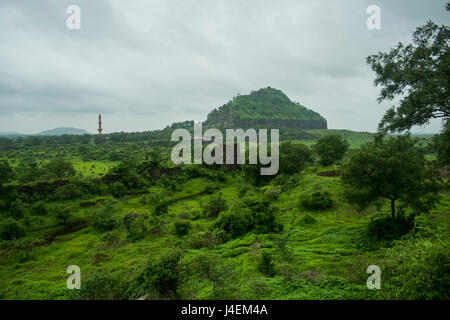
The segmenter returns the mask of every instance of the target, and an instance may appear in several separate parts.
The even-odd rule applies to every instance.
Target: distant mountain
[[[5,132],[0,132],[0,137],[16,137],[23,136],[23,135],[17,132],[13,131],[9,131]]]
[[[87,130],[70,127],[59,127],[61,128],[57,128],[49,130],[44,131],[37,134],[37,135],[42,136],[57,136],[66,134],[71,135],[78,135],[89,134],[89,132],[85,131]]]
[[[248,95],[239,95],[224,105],[210,112],[204,125],[208,126],[225,127],[253,128],[264,127],[298,129],[327,129],[327,120],[318,113],[313,111],[298,103],[290,100],[282,91],[269,87],[253,91]]]

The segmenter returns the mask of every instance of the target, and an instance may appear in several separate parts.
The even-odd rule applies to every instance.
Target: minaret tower
[[[102,134],[102,129],[103,131],[102,127],[101,114],[99,114],[98,119],[99,119],[98,124],[98,134]]]

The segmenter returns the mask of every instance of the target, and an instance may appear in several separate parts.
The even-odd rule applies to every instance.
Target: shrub
[[[399,299],[428,300],[448,300],[450,297],[450,266],[449,243],[435,238],[427,240],[419,239],[404,241],[399,241],[395,247],[387,250],[386,259],[386,266],[380,265],[383,271],[383,275],[385,286],[381,291],[385,293],[388,299],[394,298]]]
[[[116,210],[115,206],[109,204],[104,207],[100,209],[95,212],[92,226],[94,230],[102,232],[110,231],[118,227],[120,223],[118,219],[115,215]]]
[[[334,207],[335,203],[331,195],[328,191],[316,191],[302,200],[300,205],[306,209],[313,210],[318,210],[318,211],[330,209]]]
[[[277,223],[275,217],[276,207],[270,206],[268,202],[260,197],[255,195],[248,195],[241,200],[242,201],[236,203],[234,207],[229,211],[220,213],[215,225],[219,230],[223,230],[233,238],[243,235],[252,230],[262,233],[276,232],[282,229],[282,225]]]
[[[123,276],[112,276],[104,272],[101,272],[83,281],[80,290],[74,290],[74,298],[84,300],[120,300],[129,299],[126,295],[127,282],[123,280]]]
[[[291,175],[299,172],[303,170],[307,164],[311,162],[312,158],[311,152],[309,148],[303,144],[294,144],[288,141],[281,143],[279,153],[279,161],[280,165],[279,169],[279,173],[284,174]]]
[[[147,215],[139,213],[132,212],[124,215],[123,221],[124,225],[128,232],[127,238],[134,241],[144,238],[149,229],[148,221],[147,219]]]
[[[133,224],[135,221],[141,214],[140,214],[136,212],[131,212],[127,214],[126,214],[123,219],[123,223],[125,227],[128,231],[132,229],[133,225]]]
[[[189,221],[178,221],[174,223],[175,231],[175,232],[177,236],[184,236],[188,234],[190,229],[191,225]]]
[[[168,209],[170,202],[169,200],[161,200],[155,205],[154,210],[154,214],[158,216],[158,215],[165,214],[168,212]]]
[[[19,199],[18,199],[15,201],[11,202],[9,212],[11,215],[12,216],[16,218],[23,218],[25,214],[27,208],[25,204]]]
[[[64,225],[62,226],[67,227],[71,224],[72,220],[72,216],[68,207],[60,204],[55,204],[57,205],[52,206],[50,210],[51,214],[54,218],[57,224],[60,225]]]
[[[263,274],[269,277],[273,277],[275,274],[275,266],[272,257],[270,253],[266,251],[262,251],[262,253],[257,269]]]
[[[44,201],[37,201],[31,205],[30,212],[33,215],[46,215],[47,213],[47,208]]]
[[[68,183],[63,186],[58,187],[55,192],[55,198],[59,200],[66,200],[80,198],[83,194],[83,193],[80,188],[76,185],[72,183]]]
[[[319,155],[320,159],[320,164],[324,166],[330,165],[342,159],[345,153],[349,147],[348,143],[338,135],[326,135],[319,139],[318,139],[317,143],[314,147],[315,151]]]
[[[110,184],[108,188],[110,193],[111,194],[115,197],[117,198],[121,197],[126,194],[127,190],[127,189],[123,183],[121,182],[115,182],[111,184]]]
[[[137,276],[135,277],[133,287],[134,295],[149,294],[156,298],[174,298],[177,296],[177,292],[180,282],[181,276],[179,270],[179,262],[182,256],[181,251],[167,251],[160,257],[156,259],[152,258],[146,262],[144,266],[139,270]]]
[[[204,209],[204,215],[207,217],[213,217],[213,218],[218,216],[220,212],[224,211],[228,209],[226,202],[223,198],[219,197],[212,197],[205,206]]]
[[[286,191],[292,189],[297,185],[297,181],[295,175],[279,174],[271,181],[271,185],[276,186],[282,188],[283,191]]]
[[[0,227],[0,238],[4,240],[10,240],[19,239],[25,236],[25,230],[16,220],[9,218],[4,221]]]
[[[244,197],[249,190],[250,190],[250,186],[246,184],[242,183],[240,184],[239,184],[237,192],[239,198],[240,198]]]
[[[390,216],[385,216],[373,219],[372,218],[367,227],[367,233],[369,237],[378,240],[384,240],[391,241],[397,239],[406,234],[414,227],[414,216],[410,215],[398,214],[394,221]]]
[[[228,241],[229,238],[227,234],[224,230],[216,229],[211,230],[213,231],[204,232],[200,232],[193,235],[189,237],[188,242],[189,247],[193,249],[200,249],[205,247],[210,248]]]
[[[311,216],[307,214],[308,215],[306,215],[302,217],[301,217],[299,221],[300,225],[308,225],[313,224],[317,222],[317,220]]]
[[[269,201],[273,201],[277,199],[278,197],[282,192],[283,191],[282,188],[274,186],[269,186],[271,185],[261,188],[262,192],[263,190],[264,195]]]

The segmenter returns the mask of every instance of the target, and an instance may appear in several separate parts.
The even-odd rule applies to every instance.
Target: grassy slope
[[[276,203],[281,209],[278,218],[284,225],[283,234],[249,234],[212,249],[187,250],[183,260],[188,261],[201,251],[210,250],[221,256],[234,271],[235,278],[233,297],[251,299],[333,299],[378,298],[379,292],[366,290],[365,283],[368,276],[364,271],[370,263],[382,265],[387,251],[383,249],[373,252],[361,251],[355,239],[369,219],[371,211],[359,213],[341,200],[339,178],[320,177],[310,168],[294,189],[281,195]],[[167,248],[177,246],[186,247],[186,238],[175,237],[172,221],[190,211],[193,225],[193,232],[207,229],[213,221],[205,219],[192,219],[211,195],[194,196],[203,191],[207,182],[199,178],[187,182],[171,197],[180,199],[190,195],[194,197],[176,202],[170,206],[168,214],[162,217],[164,225],[160,233],[150,235],[138,242],[132,243],[125,240],[126,233],[122,229],[120,242],[110,243],[103,240],[102,235],[91,231],[89,227],[76,232],[55,238],[53,243],[34,250],[31,260],[21,263],[17,255],[4,252],[0,255],[0,286],[3,299],[67,299],[66,280],[68,276],[65,272],[68,265],[74,264],[80,266],[83,280],[96,272],[118,273],[128,277],[133,269],[151,257],[157,256]],[[320,213],[308,212],[299,208],[298,202],[301,195],[315,190],[318,186],[330,190],[339,204],[336,209]],[[259,249],[257,244],[273,253],[278,272],[277,276],[270,278],[262,276],[256,269]],[[188,284],[191,289],[185,296],[197,299],[213,298],[211,282],[190,278]],[[450,214],[447,210],[450,204],[448,195],[441,206],[424,218],[449,229]],[[121,215],[131,211],[148,212],[149,208],[140,202],[141,196],[128,196],[120,200]],[[215,193],[221,193],[228,203],[237,198],[238,179],[229,177]],[[277,245],[277,238],[288,236],[287,254],[282,254]],[[307,225],[301,224],[301,218],[308,213],[317,219],[317,224]],[[78,201],[67,202],[79,216],[88,215],[85,210],[79,208]],[[36,235],[43,234],[37,230]]]

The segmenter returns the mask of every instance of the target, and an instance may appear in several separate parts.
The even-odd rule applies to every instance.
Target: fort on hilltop
[[[237,127],[247,129],[247,128],[270,127],[294,129],[327,129],[327,120],[317,112],[309,109],[297,102],[291,101],[282,91],[269,87],[253,91],[248,95],[238,95],[230,101],[222,106],[210,112],[204,125],[212,127]]]

